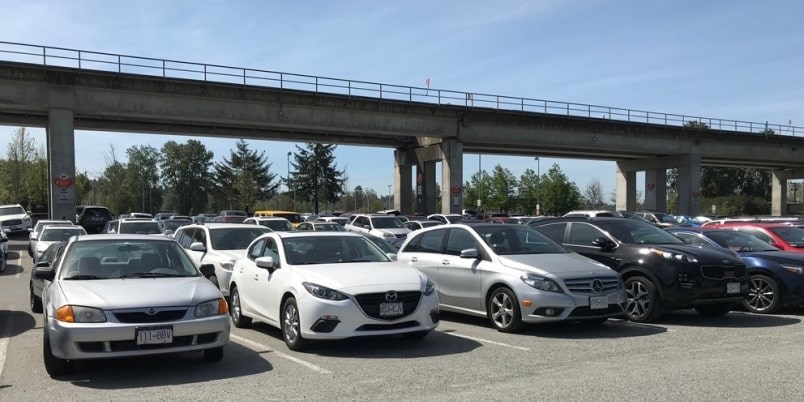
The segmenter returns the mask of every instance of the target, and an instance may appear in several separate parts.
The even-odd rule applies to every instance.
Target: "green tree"
[[[160,168],[162,172],[162,183],[172,194],[173,199],[169,200],[168,207],[184,214],[188,214],[206,210],[208,199],[207,194],[211,191],[210,171],[214,154],[210,151],[199,141],[191,139],[184,144],[179,144],[174,141],[169,141],[163,144],[160,161]]]
[[[159,184],[160,175],[159,170],[160,155],[159,150],[151,146],[143,145],[130,147],[126,150],[128,161],[126,168],[126,180],[127,186],[131,191],[132,198],[129,203],[133,207],[132,211],[153,212],[161,208],[162,202],[162,191]]]
[[[28,133],[24,127],[20,127],[14,133],[8,145],[7,150],[8,158],[4,167],[4,191],[6,202],[19,203],[25,207],[29,207],[31,202],[29,188],[32,184],[28,173],[35,162],[35,155],[36,145],[32,136]]]
[[[532,169],[526,169],[520,177],[519,179],[518,196],[518,207],[521,212],[528,215],[533,215],[537,214],[537,204],[540,204],[540,179]]]
[[[288,181],[288,187],[297,194],[298,198],[312,203],[314,213],[319,214],[319,205],[322,201],[326,204],[334,205],[344,193],[344,184],[347,179],[343,170],[338,170],[333,153],[337,145],[329,144],[307,143],[306,149],[296,146],[297,151],[294,155],[294,161],[290,163],[293,167],[292,174]]]
[[[567,177],[561,170],[558,164],[554,164],[542,178],[541,195],[542,206],[546,214],[557,216],[578,208],[580,204],[581,196],[580,192],[574,182],[570,182]]]
[[[215,200],[218,205],[231,207],[236,206],[247,211],[255,206],[258,200],[265,200],[275,196],[280,183],[276,178],[276,174],[269,172],[272,164],[268,162],[264,152],[258,153],[254,150],[249,149],[248,143],[242,139],[236,143],[236,150],[231,150],[229,159],[224,157],[223,161],[214,165]]]
[[[473,209],[477,207],[477,199],[481,200],[481,209],[485,208],[489,208],[490,192],[492,185],[492,180],[490,175],[484,170],[483,170],[472,175],[469,181],[465,182],[463,190],[464,202],[464,207],[466,208]]]
[[[507,169],[498,164],[493,171],[489,183],[489,208],[498,211],[507,212],[513,209],[516,205],[516,200],[515,195],[518,185],[516,177]]]

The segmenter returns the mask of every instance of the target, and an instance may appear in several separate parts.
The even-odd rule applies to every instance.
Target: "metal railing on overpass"
[[[49,67],[64,67],[121,74],[137,74],[155,77],[196,80],[208,83],[223,83],[315,92],[389,100],[445,105],[601,119],[679,127],[688,126],[717,130],[766,135],[795,135],[804,134],[804,128],[786,124],[774,124],[655,112],[596,105],[437,89],[333,78],[256,69],[134,56],[82,50],[0,41],[0,60],[41,65],[45,70]]]

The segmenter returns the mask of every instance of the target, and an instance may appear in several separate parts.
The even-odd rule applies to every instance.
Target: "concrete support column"
[[[76,207],[75,189],[74,112],[70,109],[50,109],[48,116],[48,126],[46,131],[47,143],[49,183],[49,210],[51,219],[67,219],[75,221]]]
[[[424,180],[423,184],[425,197],[424,198],[424,210],[425,214],[430,214],[435,213],[436,209],[437,181],[436,183],[436,161],[423,161],[424,169]]]
[[[772,184],[771,215],[776,216],[783,216],[788,214],[787,205],[787,180],[790,179],[791,175],[789,171],[781,170],[772,170]]]
[[[460,214],[463,204],[463,180],[462,176],[463,168],[463,148],[462,143],[453,140],[449,140],[441,143],[441,150],[443,154],[442,162],[441,166],[442,170],[441,191],[441,213],[448,214]],[[457,189],[461,191],[454,191]]]
[[[674,214],[696,216],[700,214],[701,178],[701,159],[700,154],[690,154],[679,157],[677,192],[678,195],[676,211],[673,211]]]
[[[413,204],[412,195],[412,169],[411,165],[407,164],[406,155],[406,151],[398,149],[394,151],[394,209],[400,211],[404,216],[412,213],[411,209]]]
[[[666,169],[657,169],[655,170],[647,170],[645,173],[645,200],[644,205],[645,209],[656,211],[667,211],[666,184]]]
[[[621,162],[617,162],[616,181],[616,209],[621,210],[632,211],[636,209],[636,172],[633,170],[626,170]]]

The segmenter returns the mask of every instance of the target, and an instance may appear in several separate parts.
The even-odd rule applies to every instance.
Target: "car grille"
[[[590,317],[612,315],[622,313],[624,313],[624,308],[617,304],[610,304],[608,308],[604,309],[592,309],[588,306],[583,306],[575,308],[568,316],[568,318],[573,317]]]
[[[12,220],[6,220],[2,222],[2,225],[5,226],[21,225],[22,223],[23,222],[19,219],[14,219]]]
[[[403,314],[396,316],[380,316],[380,303],[387,303],[386,296],[387,293],[381,293],[361,294],[355,296],[361,309],[367,315],[373,318],[384,320],[395,320],[410,315],[415,311],[420,299],[421,292],[417,291],[411,291],[407,292],[396,292],[397,296],[395,302],[403,302]]]
[[[399,234],[395,235],[397,239],[402,239],[406,238],[407,234]]]
[[[703,276],[708,279],[716,279],[716,280],[728,278],[740,278],[747,275],[747,270],[744,265],[728,266],[717,266],[710,265],[706,266],[702,266],[701,271]]]
[[[620,280],[615,277],[600,277],[598,278],[580,278],[563,280],[566,286],[570,292],[578,294],[605,294],[617,289],[620,285]],[[596,280],[599,280],[602,287],[599,291],[595,291],[593,285]]]
[[[164,310],[159,311],[154,314],[149,314],[145,311],[147,310],[139,311],[115,312],[113,313],[117,320],[122,323],[154,323],[172,321],[181,319],[186,315],[187,309],[182,307],[182,309]]]
[[[137,345],[136,340],[101,342],[78,342],[78,347],[84,352],[90,353],[97,352],[117,352],[126,351],[145,350],[162,349],[187,346],[208,344],[216,341],[218,337],[219,333],[205,333],[205,334],[182,336],[173,337],[173,342],[168,344],[155,344]]]
[[[356,329],[356,331],[371,331],[394,330],[415,327],[419,325],[419,321],[406,321],[406,322],[391,324],[366,324],[361,326]]]

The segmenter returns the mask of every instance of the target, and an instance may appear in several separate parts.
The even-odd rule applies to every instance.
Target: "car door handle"
[[[418,260],[418,258],[416,257],[411,257],[410,260],[412,262],[417,262]]]
[[[442,260],[441,263],[443,265],[450,265],[450,264],[449,260]]]
[[[253,279],[256,281],[260,280],[259,279],[259,275],[257,274],[255,274]]]

